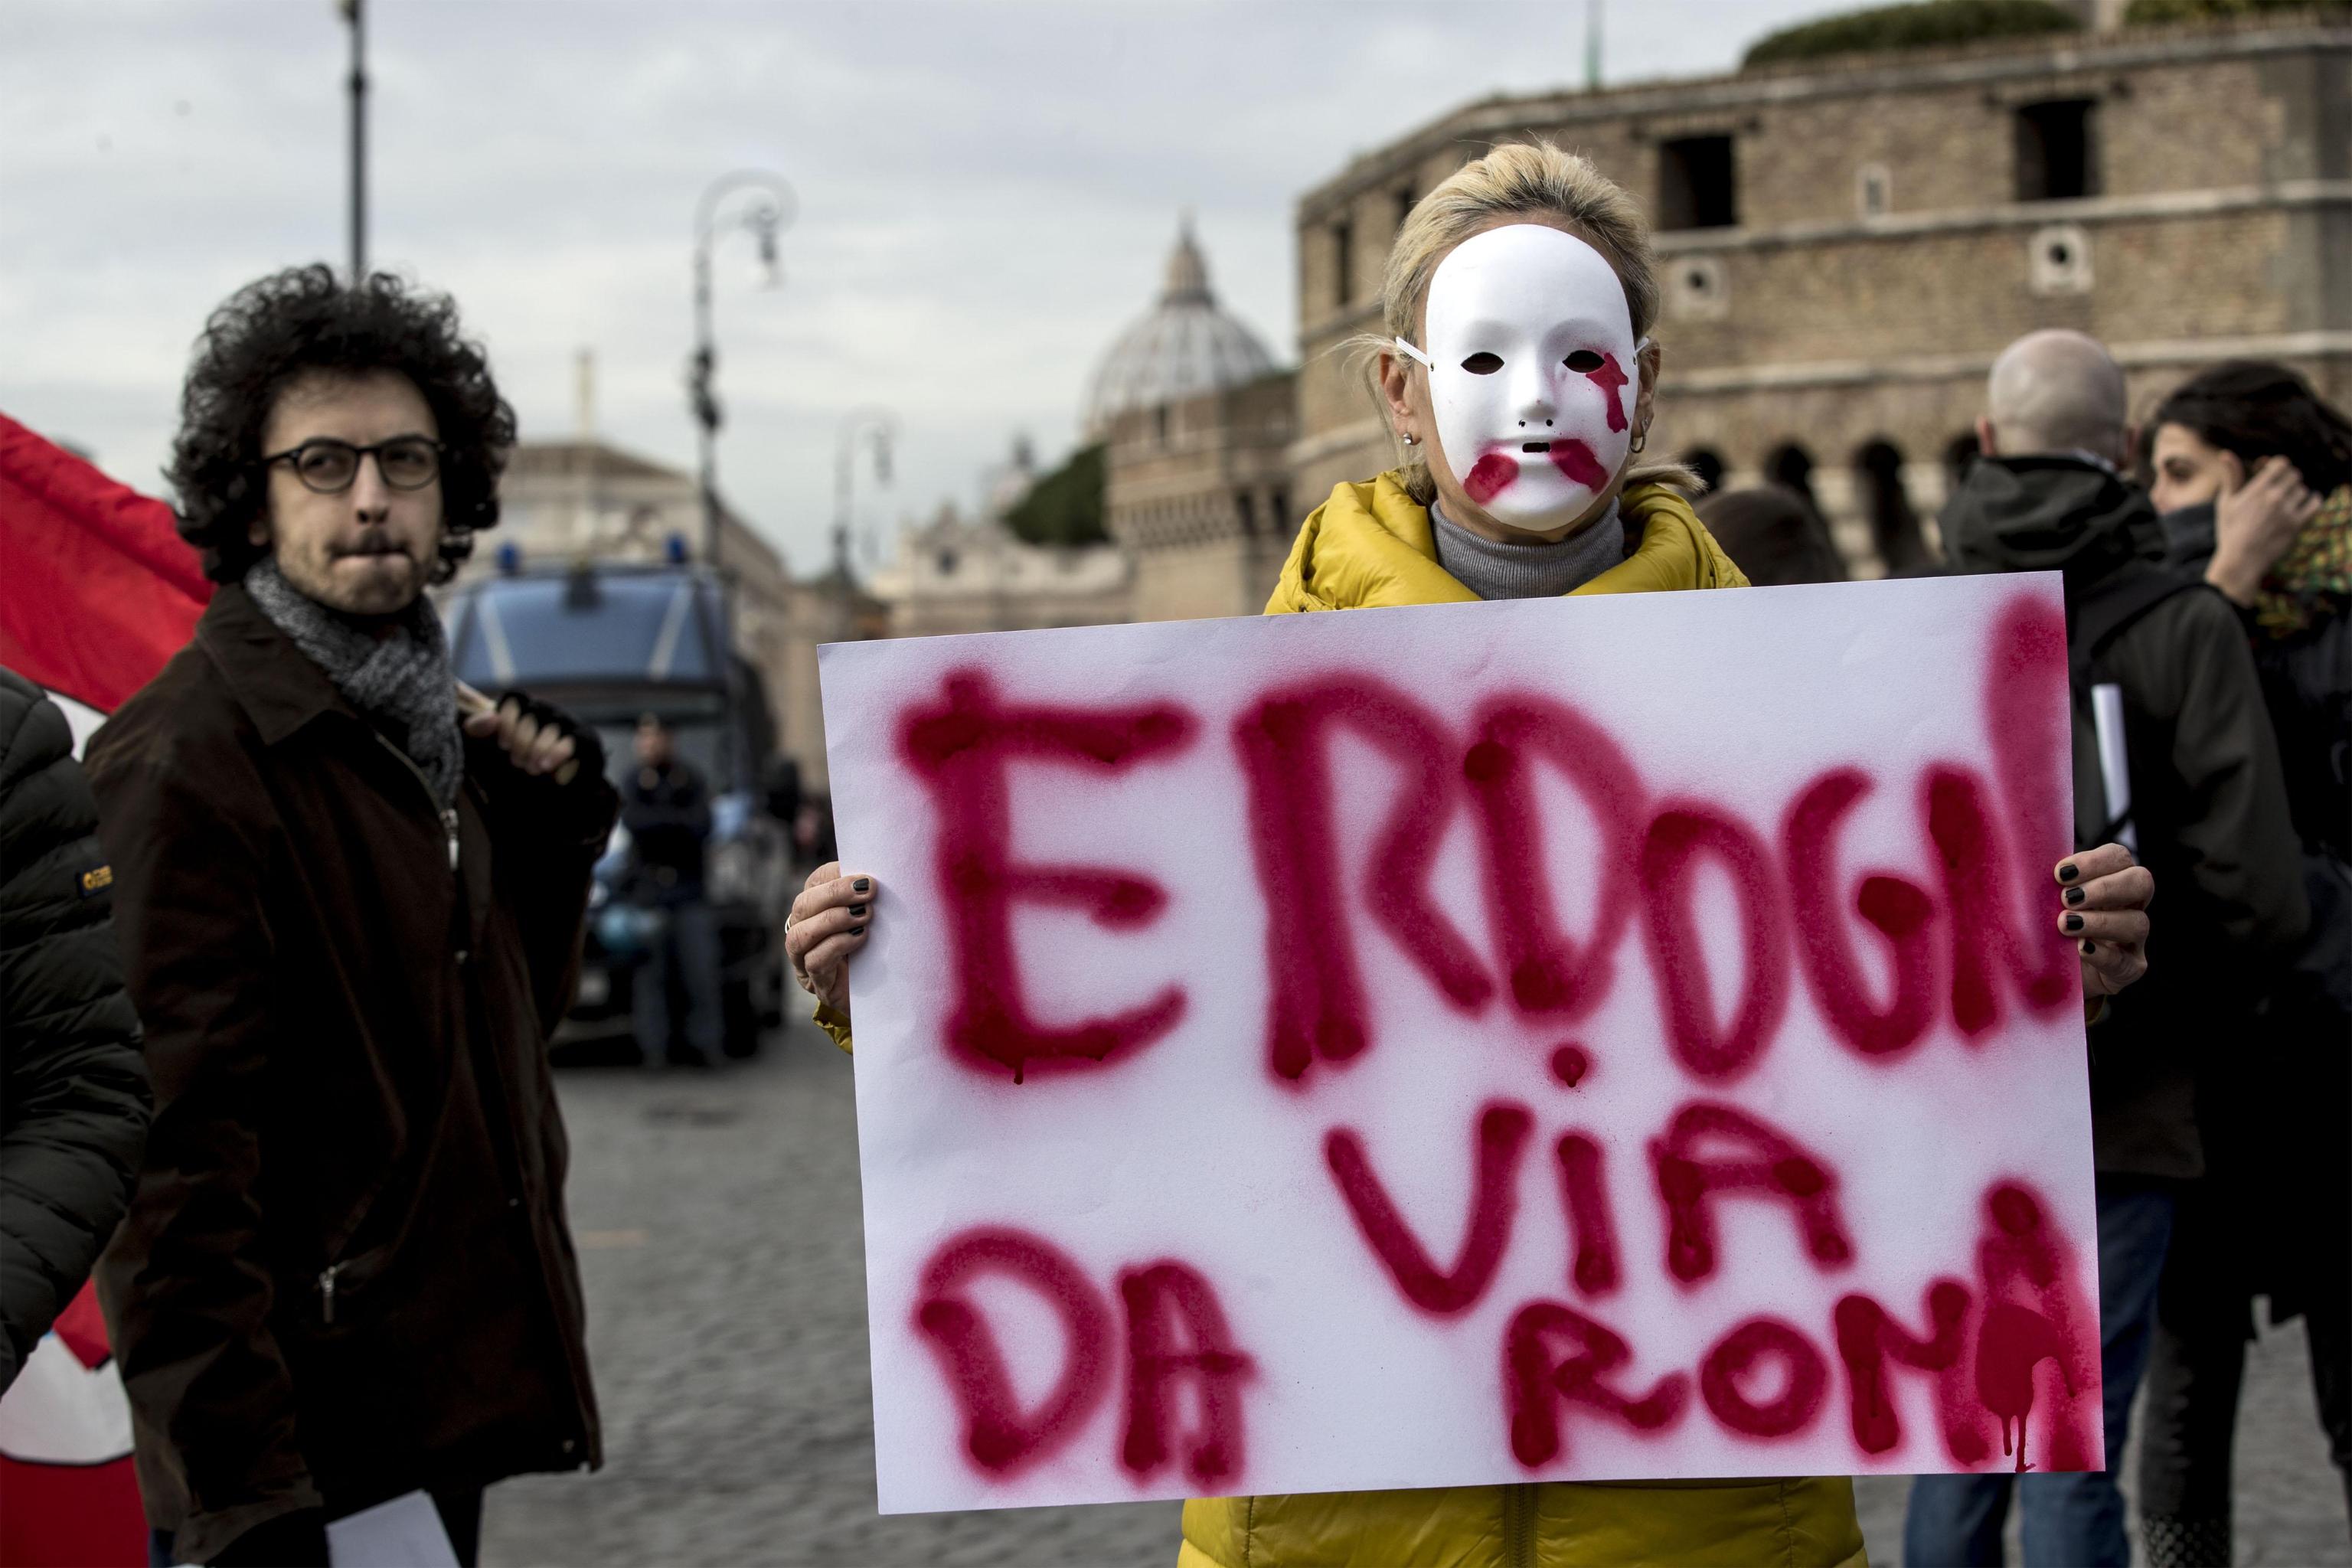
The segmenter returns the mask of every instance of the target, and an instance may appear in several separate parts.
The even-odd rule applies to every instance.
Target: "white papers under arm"
[[[458,1561],[436,1504],[426,1492],[415,1490],[328,1524],[327,1531],[331,1568],[458,1568]]]
[[[2137,855],[2136,829],[2129,820],[2132,800],[2125,739],[2124,714],[2120,687],[2111,682],[2093,687],[2092,700],[2097,751],[2104,787],[2106,815],[2109,823],[2119,824],[2116,839]]]

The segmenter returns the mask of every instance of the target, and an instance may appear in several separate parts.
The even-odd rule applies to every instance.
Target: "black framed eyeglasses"
[[[430,484],[439,476],[441,444],[421,436],[402,436],[371,446],[359,446],[332,437],[313,437],[286,451],[264,457],[265,467],[288,462],[303,486],[316,493],[339,494],[355,482],[362,458],[373,456],[385,486],[393,489],[415,490]]]

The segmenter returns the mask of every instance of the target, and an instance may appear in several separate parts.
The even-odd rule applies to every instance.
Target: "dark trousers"
[[[2156,1329],[2138,1475],[2143,1532],[2151,1568],[2224,1568],[2232,1560],[2232,1452],[2253,1310],[2242,1266],[2229,1258],[2228,1232],[2237,1221],[2231,1205],[2200,1193],[2183,1207],[2182,1251],[2165,1282]],[[2302,1303],[2318,1415],[2352,1510],[2352,1240],[2335,1214],[2332,1241],[2313,1231],[2314,1261]],[[2315,1202],[2323,1215],[2342,1205]]]
[[[478,1568],[484,1489],[437,1489],[430,1492],[460,1568]],[[174,1568],[179,1560],[173,1549],[173,1531],[150,1530],[149,1568]]]
[[[715,1061],[722,1049],[724,1026],[719,946],[715,912],[709,903],[698,900],[662,906],[660,931],[651,942],[646,962],[635,978],[633,997],[633,1020],[638,1046],[649,1060],[659,1058]],[[672,991],[683,1001],[682,1016],[672,1016]]]
[[[2081,1474],[1986,1473],[1922,1476],[1914,1482],[1906,1516],[1902,1559],[1906,1568],[1998,1568],[2004,1561],[2002,1533],[2013,1490],[2022,1500],[2022,1556],[2029,1568],[2127,1568],[2130,1560],[2124,1501],[2115,1479],[2127,1438],[2131,1404],[2147,1365],[2155,1304],[2172,1226],[2174,1201],[2171,1184],[2101,1176],[2096,1186],[2104,1426],[2108,1471]]]

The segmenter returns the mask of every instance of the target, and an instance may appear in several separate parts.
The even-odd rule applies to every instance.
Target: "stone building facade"
[[[2352,402],[2352,18],[2340,9],[2213,24],[2104,31],[1824,61],[1585,92],[1492,98],[1457,110],[1351,163],[1297,205],[1301,353],[1291,487],[1303,513],[1340,479],[1362,479],[1396,462],[1386,423],[1334,352],[1350,334],[1377,327],[1380,274],[1391,237],[1418,195],[1495,143],[1544,138],[1583,154],[1644,202],[1655,226],[1664,288],[1660,414],[1650,449],[1691,457],[1734,485],[1775,477],[1811,489],[1860,571],[1874,570],[1871,525],[1900,508],[1931,518],[1967,452],[1990,361],[2012,339],[2036,327],[2076,327],[2105,341],[2126,369],[2136,410],[2216,360],[2258,356],[2294,364],[2338,405]]]
[[[1296,530],[1288,453],[1296,434],[1295,374],[1280,368],[1252,330],[1216,303],[1203,258],[1187,224],[1170,257],[1165,287],[1158,304],[1113,344],[1097,374],[1085,419],[1090,435],[1106,442],[1105,527],[1133,561],[1132,619],[1160,620],[1255,614],[1262,608]]]
[[[951,506],[944,506],[929,523],[902,530],[892,560],[872,575],[868,590],[887,608],[888,634],[897,637],[1127,622],[1131,616],[1132,565],[1125,552],[1108,543],[1062,549],[1026,543],[1005,528],[997,510],[976,520],[964,518]]]
[[[1290,486],[1289,450],[1295,433],[1295,374],[1273,370],[1243,384],[1116,416],[1108,430],[1106,526],[1135,562],[1132,619],[1166,620],[1257,614],[1262,609],[1297,529]]]

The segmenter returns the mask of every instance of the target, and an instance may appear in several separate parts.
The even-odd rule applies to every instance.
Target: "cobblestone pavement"
[[[703,1077],[579,1070],[560,1080],[575,1155],[570,1205],[588,1293],[591,1348],[606,1425],[607,1466],[597,1475],[524,1478],[495,1488],[488,1501],[483,1562],[489,1566],[824,1564],[827,1568],[915,1568],[933,1564],[1172,1565],[1179,1509],[1169,1503],[886,1518],[876,1513],[851,1067],[808,1026],[776,1039],[761,1060]],[[2307,1567],[2352,1563],[2341,1495],[2315,1425],[2298,1326],[2259,1344],[2250,1372],[2239,1469],[2240,1563]],[[1859,1494],[1874,1564],[1896,1562],[1905,1480],[1864,1481]]]

